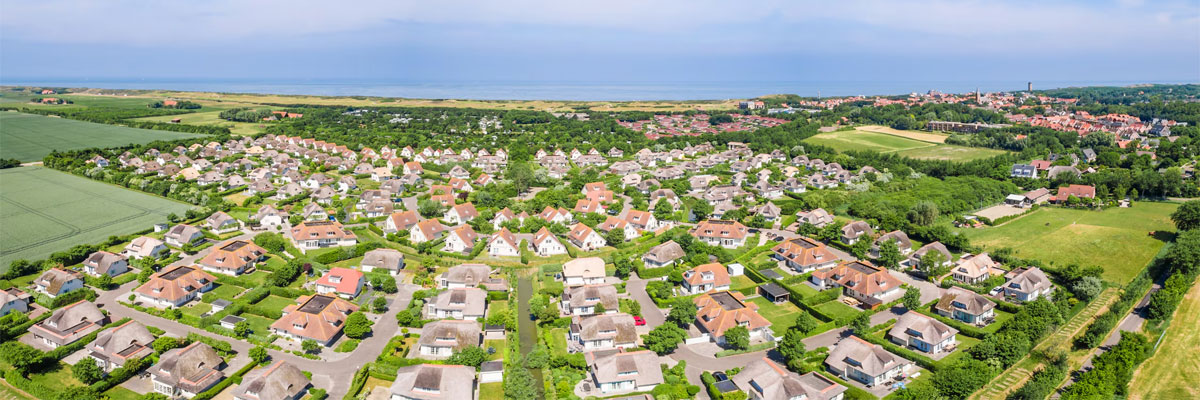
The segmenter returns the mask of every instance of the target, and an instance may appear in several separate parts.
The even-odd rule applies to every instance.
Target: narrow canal
[[[537,330],[537,325],[533,319],[530,310],[529,302],[533,293],[532,277],[526,275],[519,278],[518,283],[518,306],[519,336],[520,352],[523,357],[536,348],[538,335]],[[544,387],[542,369],[531,369],[530,371],[533,376],[538,393],[541,393]]]

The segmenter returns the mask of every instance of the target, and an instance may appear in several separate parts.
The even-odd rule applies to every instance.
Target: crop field
[[[1129,398],[1151,400],[1190,399],[1200,398],[1200,387],[1196,383],[1196,377],[1200,376],[1200,354],[1196,351],[1200,346],[1200,320],[1200,285],[1195,285],[1187,293],[1177,309],[1162,341],[1154,356],[1144,362],[1135,373],[1130,384]]]
[[[20,160],[26,162],[39,160],[54,150],[70,150],[96,147],[105,148],[137,143],[147,143],[157,140],[171,140],[203,136],[198,134],[151,130],[134,128],[13,112],[0,112],[0,158]]]
[[[21,167],[0,171],[0,226],[5,226],[0,232],[0,270],[6,270],[13,259],[41,259],[54,252],[67,249],[75,245],[97,243],[112,235],[127,234],[150,228],[155,223],[166,221],[166,216],[172,213],[182,215],[190,206],[185,204],[98,182],[41,167]]]
[[[822,133],[809,138],[804,141],[829,147],[840,152],[865,150],[883,153],[894,153],[913,158],[958,161],[968,161],[995,156],[1004,152],[1000,150],[950,145],[944,144],[945,136],[922,132],[897,130],[884,127],[868,126],[849,130]]]
[[[1014,249],[1017,255],[1024,258],[1034,258],[1060,265],[1075,263],[1084,266],[1100,265],[1104,268],[1103,279],[1118,284],[1128,283],[1158,252],[1164,244],[1163,236],[1149,236],[1150,231],[1174,231],[1169,215],[1177,208],[1178,204],[1137,202],[1130,208],[1112,208],[1101,211],[1095,211],[1045,207],[998,226],[973,229],[959,229],[975,244],[990,248],[1008,247]]]

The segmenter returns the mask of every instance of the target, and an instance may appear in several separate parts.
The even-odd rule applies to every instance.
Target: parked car
[[[642,326],[646,325],[646,322],[643,317],[639,316],[633,316],[633,318],[635,322],[635,326]]]

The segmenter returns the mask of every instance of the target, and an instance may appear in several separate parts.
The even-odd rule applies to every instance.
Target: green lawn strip
[[[835,320],[844,317],[851,317],[860,312],[860,311],[837,300],[832,300],[818,305],[814,308],[835,318]]]
[[[504,391],[502,382],[494,382],[490,383],[484,383],[480,385],[479,400],[500,400],[504,399]]]
[[[0,117],[0,158],[14,158],[25,162],[40,160],[55,149],[59,151],[92,148],[106,148],[134,144],[143,144],[158,140],[172,140],[204,136],[199,134],[144,129],[36,115],[11,112],[1,112]]]

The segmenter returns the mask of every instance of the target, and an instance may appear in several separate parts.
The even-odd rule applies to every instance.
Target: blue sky
[[[871,80],[1034,80],[1200,82],[1200,0],[1164,1],[1006,1],[944,0],[844,1],[672,0],[552,1],[532,0],[481,2],[459,1],[133,1],[0,0],[0,80],[39,78],[202,79],[524,81],[672,81]]]

